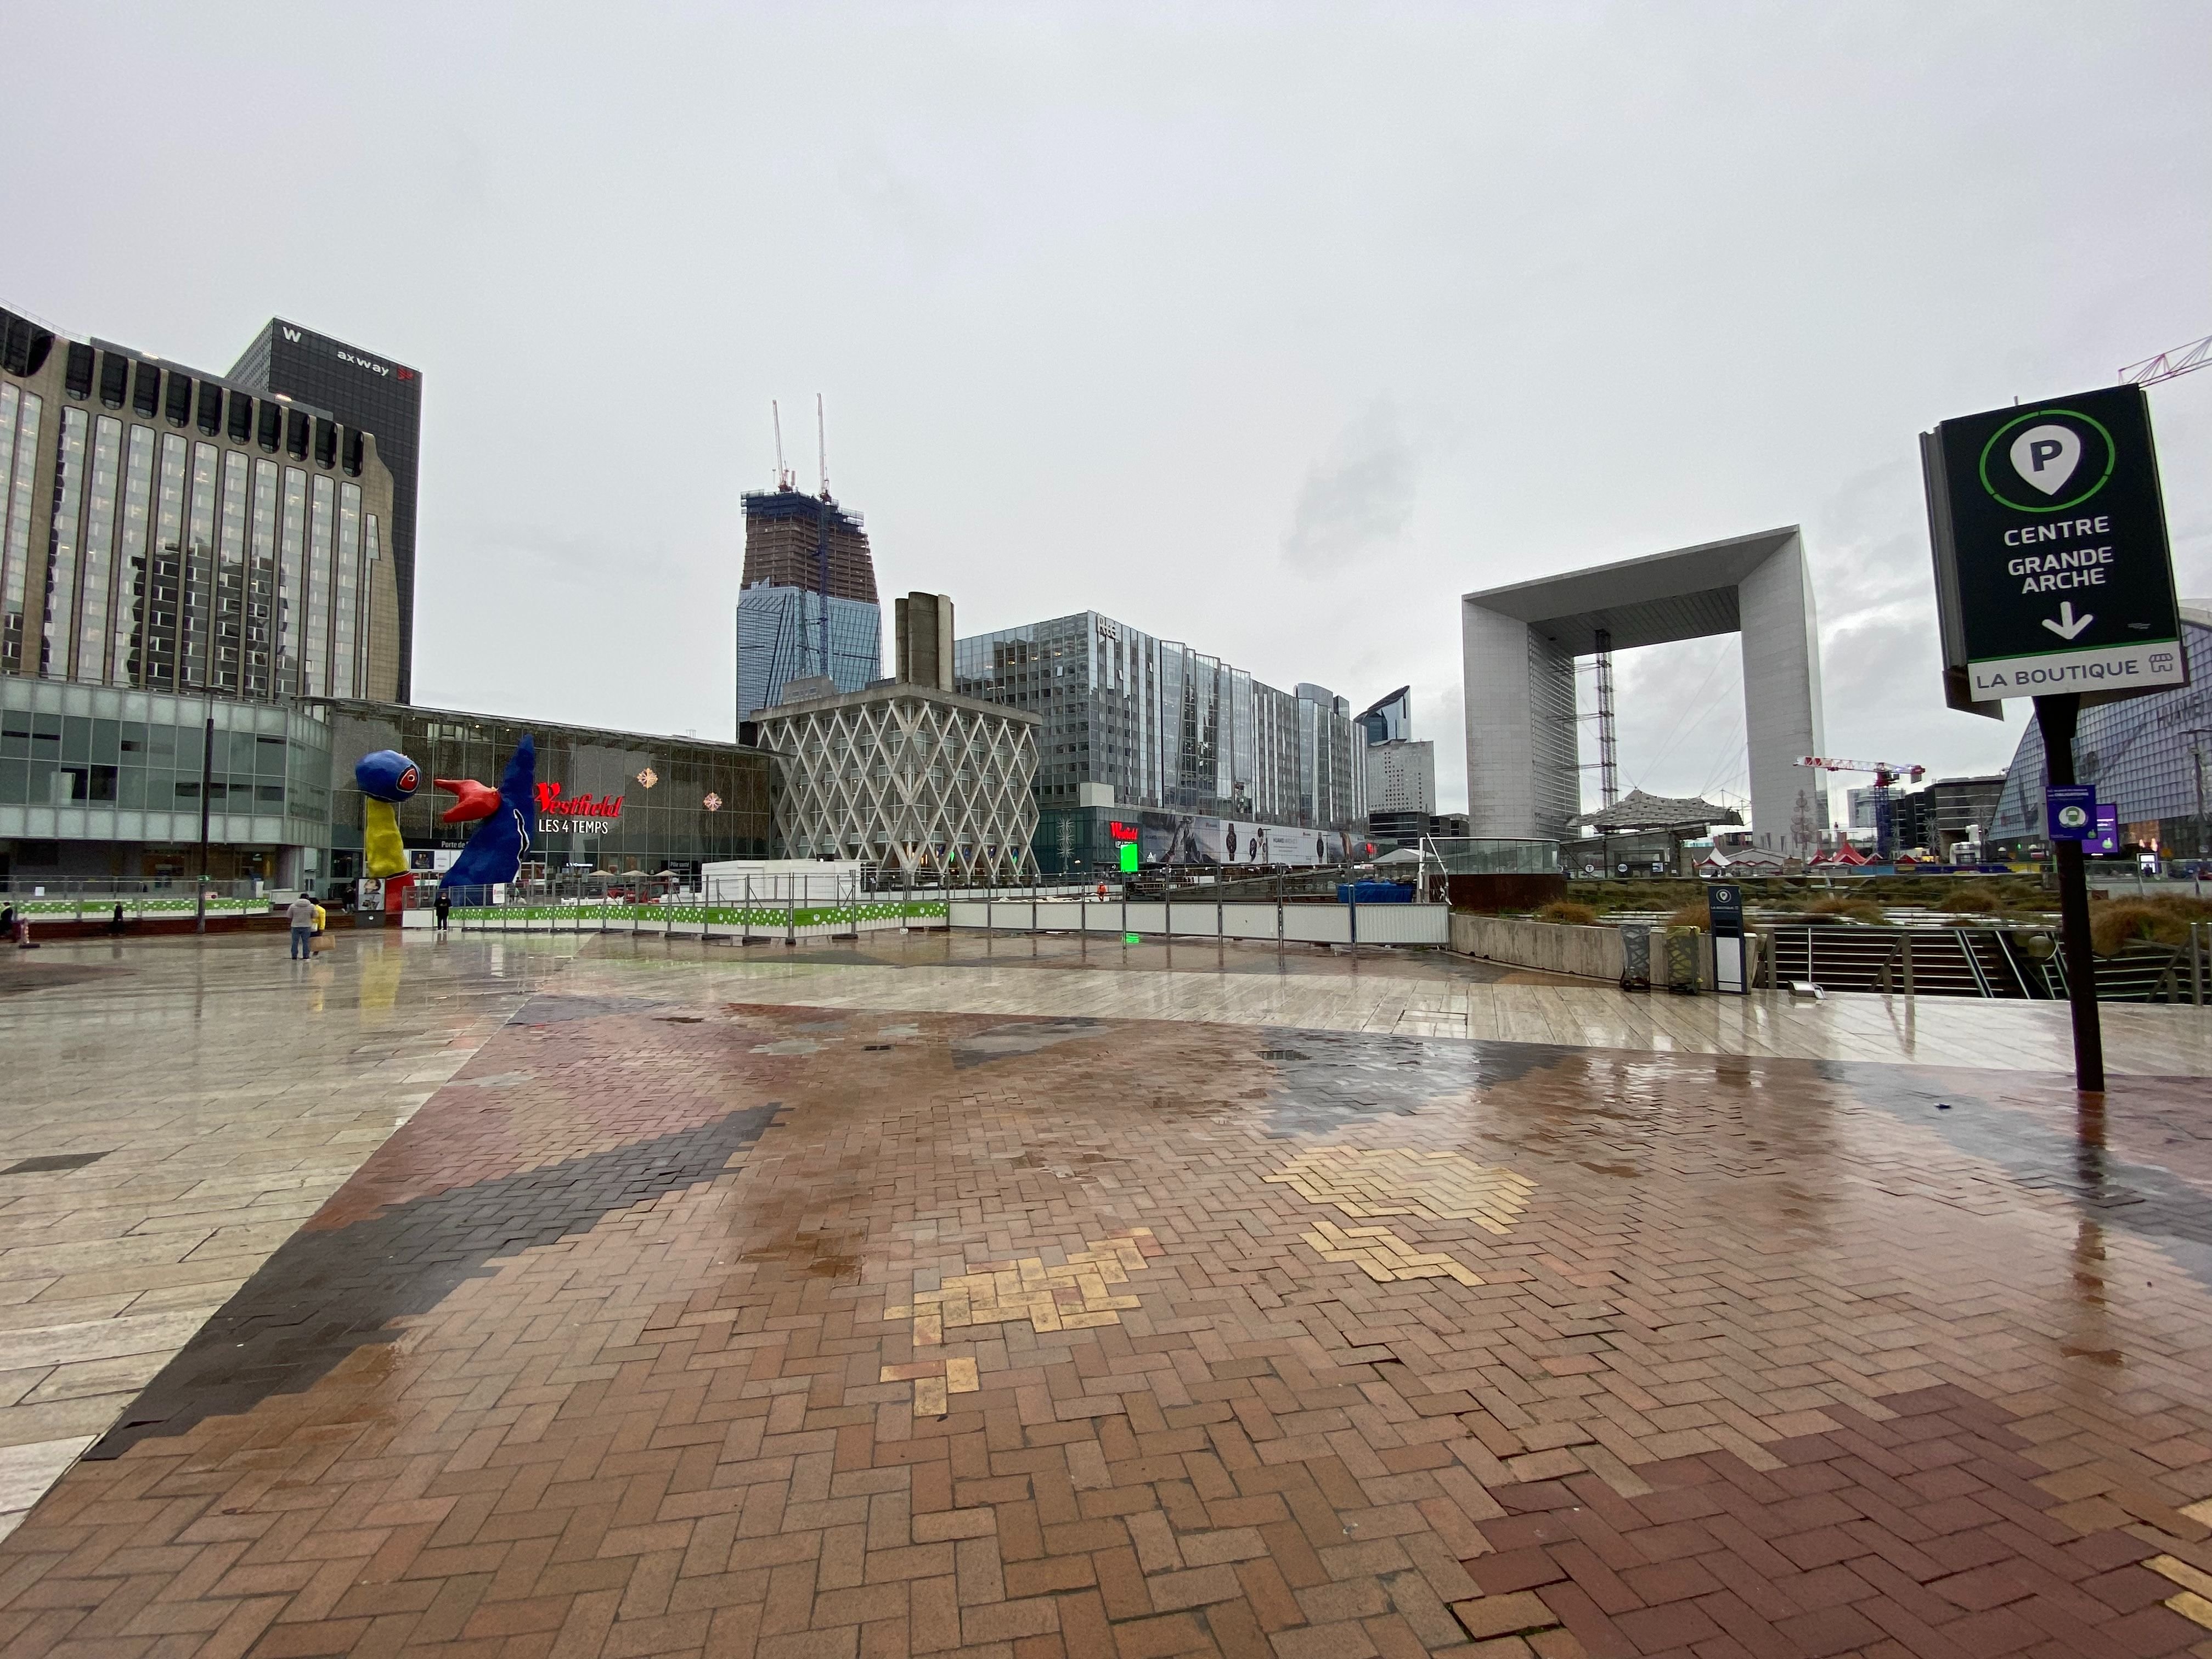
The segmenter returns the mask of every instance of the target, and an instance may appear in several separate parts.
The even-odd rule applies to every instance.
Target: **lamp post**
[[[2207,825],[2204,788],[2204,750],[2201,740],[2191,744],[2195,789],[2195,858],[2192,862],[2192,887],[2195,896],[2202,896],[2202,874],[2207,850]],[[2212,734],[2212,728],[2185,728],[2181,734],[2197,740]]]

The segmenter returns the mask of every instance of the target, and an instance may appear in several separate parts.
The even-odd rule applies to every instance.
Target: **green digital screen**
[[[1133,933],[1125,934],[1124,944],[1133,945],[1140,943],[1140,935]]]
[[[1120,845],[1119,849],[1121,871],[1125,873],[1136,873],[1139,868],[1139,846],[1134,842],[1126,842]]]

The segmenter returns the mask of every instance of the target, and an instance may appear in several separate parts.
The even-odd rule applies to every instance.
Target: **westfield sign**
[[[597,798],[588,793],[564,799],[561,784],[539,781],[536,786],[538,811],[544,817],[613,818],[620,816],[623,797],[618,794]]]

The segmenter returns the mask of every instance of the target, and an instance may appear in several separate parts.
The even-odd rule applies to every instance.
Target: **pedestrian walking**
[[[312,941],[319,921],[319,908],[307,894],[302,892],[295,896],[287,911],[290,936],[290,958],[295,960],[306,960],[312,955]]]
[[[434,902],[435,931],[441,933],[447,931],[451,904],[450,896],[442,887],[439,890]]]

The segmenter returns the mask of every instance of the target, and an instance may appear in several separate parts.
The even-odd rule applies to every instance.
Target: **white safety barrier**
[[[1223,939],[1299,943],[1443,945],[1448,943],[1449,908],[1433,904],[1269,903],[1243,901],[1115,900],[954,901],[949,903],[949,923],[953,929],[1119,934],[1189,940]]]

